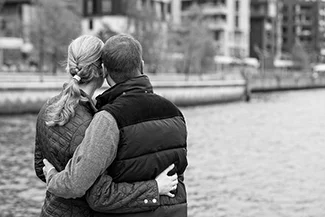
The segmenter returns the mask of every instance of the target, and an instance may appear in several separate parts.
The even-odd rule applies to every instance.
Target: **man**
[[[134,182],[154,179],[160,173],[171,164],[175,164],[175,168],[170,175],[177,172],[178,176],[178,183],[173,198],[166,196],[144,198],[139,204],[139,209],[137,213],[121,214],[117,216],[174,216],[180,217],[187,216],[187,200],[183,174],[187,166],[186,147],[187,133],[184,117],[176,106],[164,98],[153,93],[152,87],[147,76],[143,75],[142,47],[138,41],[127,35],[116,35],[107,40],[103,49],[102,57],[105,69],[108,73],[107,81],[111,87],[97,98],[97,108],[101,109],[95,116],[86,133],[85,138],[64,170],[59,173],[52,169],[48,175],[48,191],[62,197],[79,197],[84,195],[100,174],[106,172],[113,178],[114,182]],[[89,205],[97,211],[106,212],[105,199],[110,183],[103,180],[100,187],[90,189],[88,196]],[[97,213],[96,216],[116,216],[113,214]],[[152,211],[143,211],[142,207],[152,207]]]

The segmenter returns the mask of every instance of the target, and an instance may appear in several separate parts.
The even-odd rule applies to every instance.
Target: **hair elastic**
[[[73,78],[74,79],[78,82],[82,79],[81,78],[79,75],[74,75]]]

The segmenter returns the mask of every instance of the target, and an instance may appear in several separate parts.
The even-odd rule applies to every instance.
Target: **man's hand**
[[[43,172],[46,179],[47,184],[48,183],[52,175],[53,176],[56,172],[57,174],[57,172],[54,166],[49,162],[48,161],[47,159],[43,159],[43,162],[45,166],[43,168]]]

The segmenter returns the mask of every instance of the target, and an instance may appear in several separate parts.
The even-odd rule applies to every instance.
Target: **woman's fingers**
[[[46,176],[47,175],[47,171],[51,164],[47,161],[49,160],[43,159],[44,167],[42,168],[43,170],[44,175]]]
[[[178,180],[178,176],[179,175],[175,174],[171,176],[170,175],[170,179],[173,181]]]
[[[169,192],[167,195],[167,196],[171,197],[175,197],[175,195]]]
[[[171,184],[171,186],[174,186],[178,184],[178,183],[177,179],[175,182],[174,180]]]
[[[51,170],[55,170],[55,168],[47,159],[43,159],[44,167],[42,168],[43,170],[43,174],[44,174],[46,179],[48,178],[48,176],[47,178],[48,174]]]
[[[51,165],[47,159],[43,159],[43,162],[45,166],[52,166],[52,163]]]
[[[43,170],[43,174],[46,176],[47,175],[47,171],[45,166],[41,169]]]

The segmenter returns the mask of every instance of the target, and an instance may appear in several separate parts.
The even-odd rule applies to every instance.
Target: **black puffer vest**
[[[171,174],[177,172],[179,176],[179,184],[174,198],[170,198],[166,196],[161,196],[160,201],[161,207],[151,212],[134,214],[118,215],[119,216],[173,216],[182,217],[187,216],[187,207],[186,192],[183,178],[183,174],[187,166],[186,147],[187,149],[187,134],[185,121],[183,115],[175,105],[164,98],[153,93],[152,87],[147,76],[140,76],[116,85],[97,98],[97,107],[110,113],[116,119],[120,132],[120,139],[116,158],[112,164],[108,169],[109,174],[113,177],[114,182],[131,182],[149,180],[153,179],[170,165],[175,162],[176,168]],[[147,198],[149,199],[138,206],[153,202],[152,198]],[[102,216],[115,216],[113,215],[102,214]]]
[[[36,136],[36,151],[45,158],[49,160],[49,162],[53,164],[57,171],[62,171],[68,162],[72,157],[75,150],[84,138],[85,132],[93,117],[95,110],[94,106],[89,101],[85,102],[80,102],[75,109],[75,116],[70,119],[68,123],[63,126],[48,127],[45,123],[44,118],[46,109],[51,102],[57,100],[59,97],[55,97],[46,103],[40,111],[37,119]],[[79,216],[84,217],[88,217],[93,216],[93,212],[88,205],[85,198],[69,199],[60,198],[47,191],[45,200],[42,209],[41,216],[75,217]],[[39,163],[39,159],[35,159],[35,169],[38,176],[43,180],[43,177],[41,173],[43,165]]]

